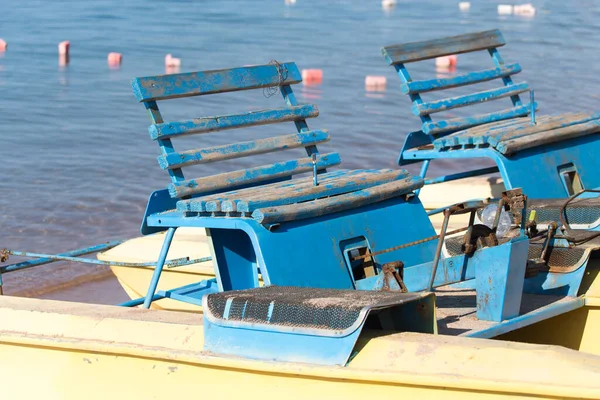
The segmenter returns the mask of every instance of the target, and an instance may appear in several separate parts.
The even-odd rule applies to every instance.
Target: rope
[[[359,256],[353,258],[353,260],[358,260],[363,259],[390,252],[409,247],[438,239],[439,239],[440,235],[433,236],[422,239],[416,241],[401,245],[386,249],[374,252]],[[466,231],[469,227],[465,227],[447,232],[446,235],[450,235]]]
[[[271,60],[268,65],[273,65],[276,67],[278,75],[278,82],[276,86],[271,86],[263,88],[263,93],[266,98],[269,98],[277,94],[280,90],[280,86],[282,86],[286,80],[288,76],[288,72],[287,68],[275,60]]]

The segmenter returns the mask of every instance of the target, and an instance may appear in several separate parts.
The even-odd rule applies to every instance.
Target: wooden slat
[[[488,133],[484,139],[493,146],[496,146],[500,141],[504,141],[542,132],[564,128],[575,125],[586,123],[600,118],[600,113],[591,114],[587,113],[578,113],[574,114],[571,114],[555,116],[548,116],[544,118],[538,118],[535,125],[528,124],[517,129],[508,129],[496,130]]]
[[[507,156],[511,155],[523,150],[557,142],[571,139],[600,132],[600,121],[595,120],[585,123],[566,127],[549,131],[545,131],[504,141],[503,139],[496,147],[498,151]]]
[[[413,114],[420,116],[427,115],[448,110],[467,106],[492,100],[513,96],[530,90],[527,83],[519,83],[519,84],[504,86],[499,88],[483,91],[467,95],[453,97],[420,104],[415,104],[413,107]]]
[[[382,53],[388,63],[393,64],[413,62],[437,57],[463,53],[499,47],[505,45],[504,39],[499,30],[491,30],[487,31],[474,33],[425,41],[415,42],[397,45],[389,46],[382,48]]]
[[[307,202],[281,206],[277,207],[270,207],[256,210],[252,213],[252,217],[260,223],[265,224],[271,224],[317,217],[333,213],[352,209],[383,201],[406,194],[423,186],[423,180],[419,177],[413,177],[396,181],[357,191],[350,193]]]
[[[265,184],[239,189],[233,190],[226,192],[183,200],[177,201],[177,211],[187,211],[202,212],[206,211],[204,207],[207,202],[217,200],[221,201],[236,197],[252,196],[258,193],[262,193],[268,191],[295,184],[299,179],[291,179],[273,183]],[[337,170],[319,174],[320,179],[330,179],[352,172],[344,169]]]
[[[530,108],[529,104],[491,113],[477,115],[470,117],[458,118],[446,120],[442,120],[435,122],[425,122],[422,126],[425,133],[433,135],[459,130],[482,124],[504,120],[517,117],[521,117],[529,114]],[[534,106],[537,108],[537,102]]]
[[[132,86],[134,94],[139,101],[152,101],[227,92],[260,88],[281,85],[295,84],[302,81],[301,74],[294,62],[280,64],[281,68],[271,64],[237,68],[155,76],[144,77],[133,79]]]
[[[192,134],[206,133],[216,131],[284,122],[301,120],[318,116],[319,112],[316,105],[308,104],[298,106],[249,112],[244,114],[217,116],[198,118],[185,121],[173,122],[151,125],[149,131],[151,138],[155,140],[182,136]]]
[[[301,173],[308,172],[313,170],[313,163],[309,157],[300,159],[225,173],[179,182],[172,183],[169,187],[169,192],[172,197],[182,197],[200,193],[224,189],[228,187],[232,187],[295,175]],[[317,156],[317,169],[323,169],[334,165],[338,165],[341,161],[339,154],[334,153]]]
[[[258,188],[255,190],[228,196],[226,200],[222,201],[221,209],[229,212],[233,211],[246,212],[244,207],[238,209],[238,204],[247,204],[245,202],[259,200],[270,196],[274,193],[278,193],[281,196],[285,196],[291,193],[309,189],[314,185],[312,175],[305,177],[290,180],[290,184],[272,188]],[[344,170],[339,174],[339,170],[324,174],[319,174],[318,180],[320,184],[328,185],[335,184],[338,180],[359,175],[366,173],[375,173],[374,170]]]
[[[528,117],[520,117],[493,123],[479,125],[473,128],[457,132],[448,136],[444,136],[434,141],[434,147],[438,149],[460,145],[474,145],[487,143],[487,139],[489,135],[502,130],[517,130],[531,126],[531,119]],[[539,122],[542,123],[550,118],[547,116],[537,118]],[[465,134],[465,132],[470,132],[470,134]]]
[[[323,130],[316,130],[287,135],[279,136],[268,138],[213,147],[209,148],[192,150],[179,153],[172,153],[159,156],[158,161],[161,168],[166,169],[180,168],[192,165],[209,163],[226,160],[290,149],[327,142],[330,138],[328,132]]]
[[[507,65],[501,68],[497,68],[474,72],[469,73],[448,78],[434,79],[429,80],[413,81],[401,84],[401,91],[405,94],[409,94],[422,93],[453,88],[473,84],[479,83],[516,74],[521,72],[521,66],[517,63]]]
[[[321,197],[335,196],[360,190],[390,182],[407,177],[407,172],[403,170],[397,170],[395,171],[378,173],[366,172],[350,176],[341,177],[329,182],[324,180],[317,186],[310,184],[301,188],[297,188],[292,186],[277,191],[265,192],[265,196],[257,199],[241,200],[236,202],[236,211],[245,212],[252,212],[259,208],[280,206],[285,205],[314,200]],[[308,179],[312,181],[312,177]]]

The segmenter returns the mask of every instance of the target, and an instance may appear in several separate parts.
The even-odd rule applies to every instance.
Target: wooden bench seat
[[[544,116],[538,119],[536,124],[531,124],[530,118],[516,118],[511,120],[477,126],[477,127],[464,130],[436,139],[433,143],[435,149],[439,150],[479,148],[484,147],[492,147],[506,156],[511,155],[523,150],[534,147],[592,134],[600,132],[600,113],[569,113],[550,116]]]
[[[209,213],[214,216],[224,216],[228,213],[239,213],[243,216],[250,216],[261,223],[270,223],[309,218],[358,207],[409,193],[423,186],[423,179],[411,176],[404,170],[354,170],[352,171],[335,171],[319,175],[319,185],[314,187],[312,176],[284,182],[222,193],[185,200],[180,200],[177,204],[177,211],[200,213]]]

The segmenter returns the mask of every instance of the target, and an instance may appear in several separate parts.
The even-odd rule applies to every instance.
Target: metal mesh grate
[[[208,295],[207,304],[210,313],[216,318],[223,319],[226,312],[226,304],[230,303],[227,320],[274,324],[280,326],[324,329],[333,330],[343,330],[352,326],[357,320],[362,310],[366,307],[375,307],[402,303],[422,296],[420,294],[408,293],[306,288],[278,286],[269,286],[260,288],[240,291],[231,291]]]
[[[549,266],[552,272],[566,272],[565,270],[571,269],[576,266],[579,265],[583,258],[587,258],[587,249],[578,247],[574,248],[564,248],[554,247],[549,249],[549,256],[547,265]],[[528,259],[532,260],[540,258],[543,250],[543,245],[530,244],[529,249]]]
[[[569,224],[575,224],[588,225],[596,223],[600,218],[600,198],[577,199],[568,204],[566,210],[566,222]],[[541,224],[547,224],[551,222],[560,222],[560,215],[562,206],[566,200],[562,199],[559,200],[531,200],[528,206],[528,211],[527,220],[531,210],[536,210],[537,218],[537,222]]]
[[[444,243],[447,253],[451,256],[456,256],[461,255],[465,252],[462,249],[464,238],[464,234],[459,236],[451,237],[446,239]],[[499,239],[497,243],[502,244],[508,242],[511,238],[505,237]]]

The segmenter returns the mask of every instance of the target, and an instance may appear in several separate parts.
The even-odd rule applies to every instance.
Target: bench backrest
[[[506,44],[499,30],[486,31],[432,40],[382,47],[382,53],[389,64],[394,66],[402,81],[401,89],[404,94],[408,94],[413,103],[413,113],[422,119],[422,131],[434,139],[467,128],[487,123],[528,115],[532,106],[528,104],[524,105],[518,94],[529,91],[528,83],[513,83],[511,76],[520,72],[521,68],[519,64],[505,64],[497,49]],[[496,67],[446,78],[413,81],[404,64],[441,57],[477,51],[488,51]],[[511,97],[512,107],[500,111],[461,118],[456,118],[433,121],[431,115],[435,113],[507,97]],[[421,97],[422,93],[442,90],[494,80],[502,78],[502,87],[470,94],[426,102]]]
[[[340,163],[340,158],[337,153],[319,154],[316,145],[329,140],[329,134],[323,130],[309,130],[305,119],[318,116],[316,104],[298,104],[290,85],[299,83],[303,80],[295,63],[271,64],[238,68],[136,78],[132,82],[133,91],[138,101],[143,102],[150,115],[152,123],[149,128],[151,138],[157,142],[162,152],[158,159],[160,167],[168,171],[172,182],[168,189],[172,198],[180,198],[224,191],[233,188],[252,185],[262,181],[282,179],[313,170],[312,155],[316,156],[317,169],[321,170]],[[286,103],[286,107],[249,112],[244,114],[203,117],[180,121],[165,122],[156,102],[171,99],[264,88],[278,87]],[[249,141],[176,152],[171,139],[194,134],[203,134],[216,131],[291,121],[295,123],[297,133]],[[184,178],[183,168],[191,165],[204,164],[300,147],[305,147],[308,157],[193,179]]]

